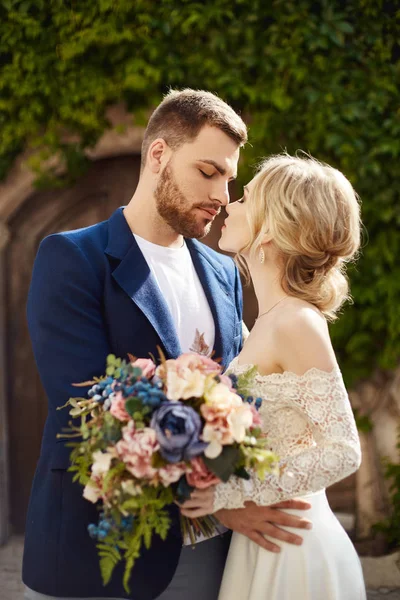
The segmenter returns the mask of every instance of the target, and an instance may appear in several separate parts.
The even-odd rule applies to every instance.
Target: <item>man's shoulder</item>
[[[42,247],[60,248],[60,250],[67,249],[68,247],[78,249],[85,254],[95,252],[104,251],[107,245],[108,239],[108,221],[105,221],[82,228],[54,233],[47,236],[41,242]]]

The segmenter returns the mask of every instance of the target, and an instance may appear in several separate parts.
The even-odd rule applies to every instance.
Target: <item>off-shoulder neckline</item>
[[[279,380],[289,376],[295,379],[300,380],[306,378],[310,375],[314,374],[320,376],[332,377],[333,375],[337,375],[341,376],[341,372],[339,367],[337,364],[329,371],[322,370],[316,367],[312,367],[300,375],[290,371],[284,371],[281,373],[277,372],[263,375],[257,370],[256,375],[258,378],[267,379],[275,379]],[[241,369],[247,370],[255,367],[257,368],[257,365],[252,363],[238,363],[238,357],[235,357],[231,362],[227,370],[229,370],[234,367]]]

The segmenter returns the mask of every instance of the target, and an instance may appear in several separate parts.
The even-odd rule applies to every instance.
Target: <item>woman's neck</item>
[[[249,261],[248,265],[254,288],[255,293],[258,303],[259,310],[258,314],[261,315],[269,310],[279,301],[283,298],[288,295],[284,290],[281,283],[282,275],[280,270],[274,262],[270,261],[262,264],[258,261]]]

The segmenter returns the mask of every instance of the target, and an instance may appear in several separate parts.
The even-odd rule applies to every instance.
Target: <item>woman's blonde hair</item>
[[[349,297],[349,287],[345,271],[346,263],[355,258],[360,245],[360,208],[357,196],[351,184],[341,172],[308,156],[301,157],[282,154],[268,158],[261,164],[253,182],[247,204],[247,212],[251,233],[251,240],[243,250],[255,258],[266,238],[273,244],[282,268],[282,285],[287,294],[300,298],[316,306],[328,320],[334,320],[340,307]],[[240,266],[244,267],[244,259],[238,256]]]

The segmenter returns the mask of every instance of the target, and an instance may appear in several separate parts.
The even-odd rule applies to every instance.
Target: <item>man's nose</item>
[[[223,185],[220,184],[214,188],[213,188],[211,196],[211,199],[215,201],[215,200],[219,202],[222,206],[227,206],[229,203],[230,199],[229,192],[228,183],[224,183]]]

